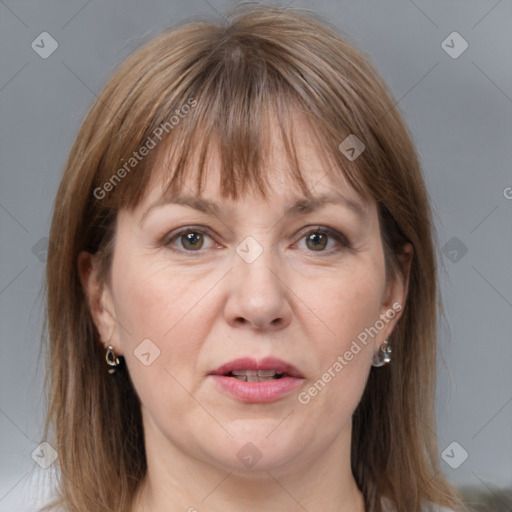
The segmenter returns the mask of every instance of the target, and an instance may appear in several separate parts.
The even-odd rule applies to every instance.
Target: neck
[[[148,471],[138,490],[131,512],[201,512],[205,510],[212,512],[228,512],[242,509],[247,512],[278,511],[303,512],[307,510],[321,510],[325,512],[365,512],[364,499],[354,480],[350,466],[350,452],[351,424],[320,454],[311,449],[315,456],[300,456],[278,467],[244,472],[220,466],[194,458],[166,439],[151,421],[145,421],[146,451]]]

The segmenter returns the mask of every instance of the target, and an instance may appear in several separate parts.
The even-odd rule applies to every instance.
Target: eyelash
[[[324,226],[323,227],[317,226],[319,227],[314,227],[302,235],[301,240],[305,237],[312,234],[317,233],[323,234],[337,241],[339,245],[337,248],[322,251],[318,251],[319,255],[314,257],[329,256],[337,254],[344,249],[353,249],[352,245],[345,235],[335,229]],[[165,236],[162,242],[164,246],[168,247],[173,252],[186,255],[186,256],[195,257],[197,252],[199,254],[203,251],[200,249],[195,251],[175,248],[171,247],[171,243],[179,238],[183,235],[192,233],[206,235],[211,237],[209,230],[199,226],[188,226],[175,232],[172,232]],[[308,251],[314,253],[317,251]]]

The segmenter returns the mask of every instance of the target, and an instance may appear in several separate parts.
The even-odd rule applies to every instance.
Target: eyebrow
[[[328,204],[341,205],[355,213],[362,221],[366,220],[368,216],[367,211],[362,204],[341,195],[323,194],[324,195],[315,196],[308,198],[300,198],[286,209],[285,216],[291,217],[309,214]],[[197,196],[189,195],[167,195],[162,197],[146,209],[141,218],[140,223],[141,225],[149,212],[158,207],[170,204],[185,205],[202,212],[211,214],[220,217],[222,208],[220,204],[211,200]]]

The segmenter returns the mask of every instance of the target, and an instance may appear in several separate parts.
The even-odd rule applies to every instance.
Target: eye
[[[191,227],[187,227],[175,232],[174,232],[164,239],[163,243],[172,250],[183,253],[190,252],[198,252],[199,250],[204,248],[205,238],[212,238],[202,229]],[[174,242],[178,242],[181,247],[173,247]]]
[[[302,236],[301,240],[305,240],[307,249],[311,252],[325,253],[327,255],[337,253],[345,248],[350,249],[352,246],[346,237],[341,233],[331,228],[325,227],[316,227],[307,232]],[[163,239],[163,244],[175,252],[182,253],[189,255],[194,252],[199,252],[203,249],[208,249],[205,246],[205,239],[212,239],[204,228],[190,226],[171,233]],[[325,250],[330,242],[335,242],[332,248]]]
[[[341,233],[333,229],[325,227],[319,227],[312,230],[308,231],[302,239],[305,239],[306,247],[313,252],[324,252],[328,254],[336,253],[345,248],[351,248],[351,245],[347,238]],[[336,242],[334,248],[325,250],[331,240],[332,241]]]

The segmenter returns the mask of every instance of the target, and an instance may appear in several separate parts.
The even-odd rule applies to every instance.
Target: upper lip
[[[275,370],[281,373],[286,374],[292,377],[300,378],[304,378],[300,371],[292,364],[275,357],[267,357],[260,360],[258,360],[251,358],[238,358],[222,365],[210,373],[210,375],[228,375],[231,371],[252,370]]]

